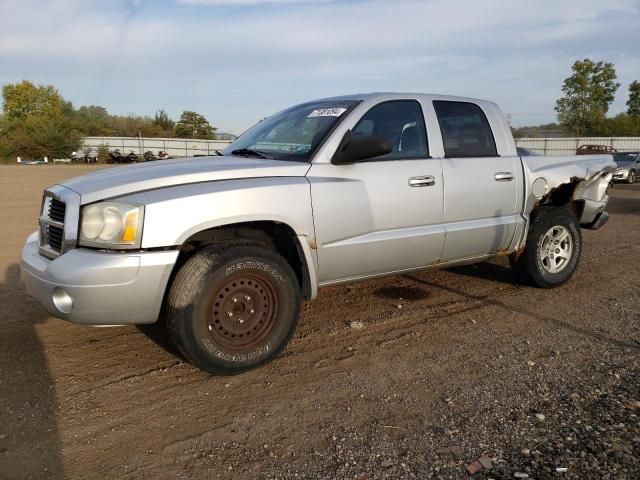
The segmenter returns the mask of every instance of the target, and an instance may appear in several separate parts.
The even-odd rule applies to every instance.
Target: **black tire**
[[[569,280],[578,266],[582,250],[582,238],[579,222],[571,211],[562,207],[542,207],[533,212],[524,251],[517,257],[510,257],[512,269],[519,279],[525,281],[542,288],[551,288],[559,286]],[[568,234],[567,239],[551,248],[552,244],[549,240],[548,233],[557,234],[557,235]],[[556,256],[558,251],[570,258]],[[553,272],[554,268],[559,271]],[[560,266],[556,262],[561,262]]]
[[[283,350],[297,326],[300,307],[300,290],[296,276],[287,261],[277,253],[261,245],[240,241],[236,241],[207,247],[199,251],[184,264],[177,274],[170,288],[166,302],[166,322],[170,337],[185,358],[194,365],[214,374],[234,374],[254,368],[268,362]]]
[[[629,173],[627,180],[628,183],[631,184],[635,183],[637,177],[636,174],[635,170],[631,170]]]

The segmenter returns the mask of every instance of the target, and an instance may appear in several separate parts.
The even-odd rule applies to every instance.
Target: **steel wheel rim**
[[[543,237],[539,245],[539,259],[542,266],[548,273],[555,274],[559,273],[565,269],[569,263],[571,259],[574,247],[571,233],[568,228],[558,225],[550,228]]]
[[[211,296],[207,312],[207,325],[209,333],[216,343],[231,351],[238,352],[245,352],[253,350],[270,334],[273,329],[278,310],[278,302],[276,293],[268,278],[258,273],[250,273],[242,272],[228,278]]]

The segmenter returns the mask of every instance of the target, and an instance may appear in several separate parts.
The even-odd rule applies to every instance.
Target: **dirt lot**
[[[263,368],[236,377],[212,377],[179,360],[157,332],[128,327],[95,329],[52,319],[25,292],[19,277],[19,255],[26,236],[35,229],[42,188],[85,171],[87,167],[61,166],[20,167],[0,165],[0,222],[4,234],[0,251],[0,478],[174,479],[211,478],[467,478],[466,466],[481,456],[485,467],[471,478],[514,478],[515,473],[535,478],[640,478],[640,184],[616,186],[612,193],[611,220],[600,232],[584,231],[584,255],[577,275],[565,286],[548,292],[514,283],[504,259],[476,266],[401,276],[322,291],[317,301],[305,305],[299,329],[284,354]],[[352,320],[365,324],[360,330],[349,327]]]

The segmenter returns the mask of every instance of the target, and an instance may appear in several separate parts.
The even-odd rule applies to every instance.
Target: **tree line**
[[[569,135],[579,137],[590,136],[594,137],[631,136],[640,136],[640,82],[636,80],[630,83],[628,87],[628,99],[626,103],[627,111],[609,118],[607,114],[617,92],[621,85],[616,81],[617,77],[614,64],[601,61],[596,62],[588,58],[574,62],[571,75],[564,80],[562,88],[563,96],[556,101],[555,109],[558,119],[558,123],[514,129],[514,136],[523,136],[527,131],[536,130],[560,130]]]
[[[103,106],[82,106],[76,109],[70,101],[65,100],[53,85],[36,85],[29,81],[25,80],[14,84],[7,84],[2,87],[3,110],[0,116],[0,158],[7,159],[20,155],[26,158],[66,158],[79,147],[84,136],[169,137],[207,139],[215,139],[216,130],[203,115],[192,111],[184,111],[178,121],[173,121],[164,110],[158,110],[153,117],[129,115],[111,115]]]
[[[158,110],[153,117],[130,115],[111,115],[103,106],[83,106],[76,108],[51,85],[36,85],[26,79],[16,84],[7,84],[2,87],[3,109],[0,118],[0,159],[14,158],[18,155],[28,158],[56,157],[65,158],[79,148],[83,136],[169,137],[207,139],[215,139],[216,130],[203,115],[192,111],[184,111],[177,122],[172,120],[164,110]],[[522,136],[526,130],[560,130],[571,136],[640,136],[640,81],[633,81],[628,87],[627,111],[612,117],[606,116],[620,86],[613,63],[586,59],[575,61],[570,76],[565,79],[562,88],[563,96],[556,101],[555,109],[559,124],[514,129],[514,136]]]

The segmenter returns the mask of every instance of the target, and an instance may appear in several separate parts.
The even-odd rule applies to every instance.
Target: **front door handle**
[[[418,176],[409,178],[408,185],[412,187],[420,187],[431,186],[435,185],[436,181],[435,177],[430,175],[426,176]]]
[[[511,181],[515,178],[514,177],[513,173],[509,172],[499,172],[495,173],[494,178],[497,181]]]

